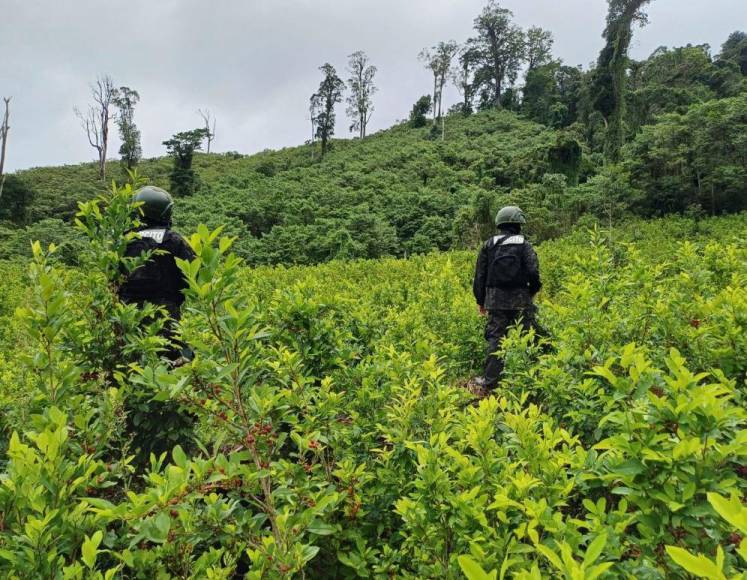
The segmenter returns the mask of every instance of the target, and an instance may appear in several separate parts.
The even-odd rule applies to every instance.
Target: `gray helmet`
[[[496,226],[507,224],[526,224],[526,219],[522,210],[516,206],[506,206],[499,210],[496,216],[495,222]]]
[[[145,186],[138,190],[133,198],[135,202],[143,202],[139,209],[144,217],[146,222],[157,223],[168,223],[171,219],[174,202],[170,194],[163,189],[153,186]]]

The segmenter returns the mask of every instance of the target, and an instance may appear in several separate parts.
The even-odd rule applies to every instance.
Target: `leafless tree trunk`
[[[442,42],[430,49],[425,49],[419,54],[419,58],[433,74],[434,78],[433,97],[433,127],[437,126],[438,119],[442,117],[443,112],[442,107],[443,88],[450,70],[452,61],[458,50],[458,46],[456,42],[452,41]]]
[[[312,98],[310,103],[309,110],[311,126],[311,137],[310,141],[311,159],[313,160],[315,156],[316,127],[316,123],[318,112],[316,99]]]
[[[1,140],[0,149],[0,198],[2,198],[2,194],[5,181],[4,165],[5,161],[7,141],[9,129],[9,103],[12,97],[4,97],[5,110],[2,125],[0,125],[0,142]]]
[[[211,143],[214,140],[215,136],[216,119],[214,115],[212,115],[211,111],[206,109],[204,112],[200,109],[198,109],[198,113],[203,119],[207,142],[206,153],[210,153]]]
[[[110,110],[115,94],[115,89],[113,81],[107,74],[97,78],[96,83],[90,86],[94,103],[89,106],[87,111],[84,115],[76,106],[74,110],[79,119],[91,146],[96,149],[98,154],[99,176],[102,180],[105,179],[105,170],[109,133],[109,123],[113,116]]]
[[[438,117],[437,108],[437,104],[440,99],[440,95],[438,93],[438,73],[434,70],[434,77],[433,100],[433,126],[436,126],[437,121]]]

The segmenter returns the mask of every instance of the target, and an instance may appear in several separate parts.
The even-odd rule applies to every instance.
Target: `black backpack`
[[[505,235],[492,238],[493,256],[488,268],[487,286],[508,289],[521,287],[526,283],[523,270],[523,255],[524,237],[520,235]]]

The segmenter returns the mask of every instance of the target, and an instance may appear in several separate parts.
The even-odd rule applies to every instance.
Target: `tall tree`
[[[451,79],[458,90],[462,98],[462,102],[458,105],[458,109],[465,115],[470,115],[473,111],[475,73],[478,67],[480,54],[479,49],[473,39],[470,39],[462,46],[459,49],[457,57],[457,65],[453,67],[450,73]]]
[[[134,109],[140,98],[138,92],[125,86],[123,86],[116,90],[113,99],[113,104],[118,108],[118,114],[116,118],[121,144],[119,151],[122,164],[129,170],[133,169],[137,164],[142,156],[142,151],[140,139],[140,132],[134,122]]]
[[[206,153],[210,153],[211,144],[215,137],[216,119],[210,110],[206,109],[205,111],[198,109],[198,113],[203,120],[205,132],[205,138],[207,142],[207,146]]]
[[[163,142],[167,149],[168,153],[174,157],[174,165],[170,177],[172,194],[180,196],[192,195],[196,188],[195,176],[192,166],[194,152],[201,149],[203,141],[206,137],[206,131],[203,127],[189,131],[177,133],[170,139]]]
[[[522,111],[529,118],[535,121],[549,126],[554,125],[552,121],[552,112],[558,100],[556,80],[555,76],[560,65],[558,61],[549,64],[538,66],[528,70],[523,88]]]
[[[642,25],[647,24],[647,16],[641,9],[652,0],[608,0],[609,6],[606,27],[603,36],[607,43],[600,53],[592,81],[593,107],[604,117],[606,126],[605,153],[612,162],[617,162],[624,139],[625,92],[626,88],[627,69],[629,64],[628,51],[632,36],[632,28],[635,23]]]
[[[560,128],[569,126],[577,120],[583,80],[583,73],[580,68],[564,66],[560,61],[552,61],[528,70],[524,86],[522,90],[523,94],[521,109],[528,118],[552,127]]]
[[[310,97],[310,108],[312,116],[312,122],[316,128],[315,136],[321,140],[321,155],[324,156],[328,150],[329,140],[334,134],[336,119],[334,107],[342,101],[342,92],[345,88],[345,83],[337,76],[335,68],[329,62],[318,68],[324,75],[317,92]]]
[[[346,112],[353,121],[350,127],[350,131],[358,131],[359,137],[365,137],[368,123],[374,110],[372,96],[377,90],[373,80],[377,71],[376,67],[369,64],[369,57],[363,51],[357,51],[349,55],[348,70],[349,74],[348,85],[351,92],[347,99],[348,107]]]
[[[458,44],[454,41],[449,41],[445,42],[441,41],[436,45],[428,49],[423,49],[419,55],[419,58],[432,73],[434,81],[433,96],[433,121],[434,125],[442,115],[442,106],[443,88],[447,80],[451,67],[452,60],[459,50]]]
[[[690,106],[684,114],[674,113],[661,116],[656,123],[643,128],[625,149],[625,168],[630,171],[632,182],[645,193],[645,201],[651,214],[685,212],[690,205],[697,204],[714,215],[726,211],[733,212],[747,210],[747,168],[745,161],[744,137],[747,133],[747,92],[737,97],[711,100]]]
[[[734,62],[739,68],[743,76],[747,74],[747,33],[740,31],[734,31],[727,39],[722,46],[719,59]]]
[[[552,58],[552,47],[554,43],[553,33],[538,27],[530,27],[526,33],[526,56],[528,71],[540,66],[549,63]]]
[[[626,84],[625,107],[625,127],[627,136],[634,134],[644,125],[655,122],[655,119],[665,113],[676,112],[684,112],[689,106],[715,98],[722,98],[738,94],[742,76],[736,66],[720,62],[714,63],[710,54],[710,47],[706,44],[696,46],[690,45],[670,49],[666,47],[659,47],[644,61],[630,63]]]
[[[9,104],[12,97],[3,97],[4,105],[4,111],[2,124],[0,124],[0,198],[2,198],[2,194],[5,182],[4,164],[5,163],[7,143],[10,126],[9,125]]]
[[[502,94],[505,84],[514,85],[525,56],[525,36],[522,30],[512,23],[513,13],[509,10],[501,7],[496,0],[489,0],[482,12],[474,21],[474,28],[477,33],[475,41],[480,53],[480,63],[476,75],[476,87],[480,89],[482,107],[500,107]]]
[[[113,81],[109,75],[98,76],[95,83],[91,85],[91,90],[93,102],[88,108],[84,115],[76,106],[73,110],[79,119],[91,146],[97,150],[100,179],[105,179],[106,160],[109,136],[109,123],[112,118],[112,108],[114,96],[116,91]]]

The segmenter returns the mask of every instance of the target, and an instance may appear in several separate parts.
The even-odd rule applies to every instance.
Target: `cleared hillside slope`
[[[336,140],[330,153],[321,161],[317,150],[308,145],[244,156],[237,154],[197,154],[193,165],[200,181],[196,195],[179,200],[175,218],[179,228],[190,231],[201,221],[211,226],[224,225],[228,233],[239,237],[237,251],[255,263],[313,263],[335,258],[394,256],[451,247],[454,239],[454,220],[460,208],[473,208],[500,191],[540,181],[546,173],[565,172],[571,181],[578,180],[579,160],[567,167],[555,160],[561,134],[503,111],[489,111],[469,117],[451,116],[446,120],[444,136],[432,133],[430,127],[415,129],[402,124],[360,140]],[[21,225],[32,226],[23,241],[33,236],[52,241],[64,241],[65,226],[56,220],[70,221],[79,201],[89,199],[103,190],[93,163],[73,166],[39,168],[18,172],[14,177],[34,195]],[[142,161],[138,172],[153,184],[169,188],[170,157]],[[116,161],[108,165],[109,179],[124,180],[124,173]]]

